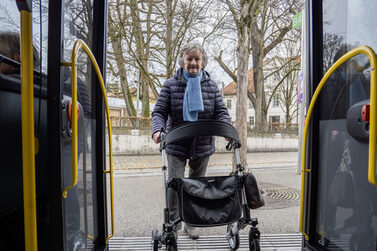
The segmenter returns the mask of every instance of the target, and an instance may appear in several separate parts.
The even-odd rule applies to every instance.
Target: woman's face
[[[198,74],[203,67],[202,60],[202,53],[198,50],[192,50],[185,53],[184,58],[184,68],[189,74],[194,75]]]

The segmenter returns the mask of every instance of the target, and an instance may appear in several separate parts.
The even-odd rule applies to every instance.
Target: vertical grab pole
[[[22,130],[22,152],[23,174],[23,186],[24,208],[24,221],[25,243],[25,251],[37,251],[37,231],[36,208],[36,192],[35,169],[35,150],[34,127],[34,109],[33,76],[33,52],[32,29],[32,15],[31,17],[32,5],[31,0],[26,1],[16,1],[20,13],[21,25],[21,43],[20,47],[21,63],[21,108]]]

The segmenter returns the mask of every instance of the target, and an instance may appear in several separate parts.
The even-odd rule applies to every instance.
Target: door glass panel
[[[11,65],[0,59],[0,115],[1,147],[0,158],[2,162],[0,173],[0,190],[4,191],[0,200],[0,236],[0,250],[23,250],[25,245],[24,240],[23,180],[22,161],[22,145],[21,98],[21,89],[20,68],[18,64]],[[39,147],[36,151],[35,160],[37,227],[38,249],[46,249],[48,245],[46,238],[48,234],[48,168],[47,161],[48,156],[47,147],[47,89],[46,78],[47,52],[46,48],[48,31],[47,27],[48,9],[48,1],[33,1],[32,24],[33,54],[34,82],[29,84],[34,84],[34,134]],[[20,14],[15,0],[1,0],[0,5],[0,55],[20,63]]]
[[[77,97],[81,107],[78,125],[78,184],[68,192],[68,197],[64,201],[67,250],[82,250],[93,246],[93,241],[97,236],[96,221],[96,191],[95,160],[90,150],[95,149],[95,143],[92,139],[92,136],[95,132],[94,126],[96,122],[92,116],[93,101],[91,93],[91,64],[89,59],[82,49],[80,50],[77,63],[77,84],[78,92]],[[66,0],[64,10],[64,61],[71,61],[72,50],[75,42],[79,39],[83,40],[90,48],[92,44],[91,40],[92,32],[92,1],[88,0]],[[72,164],[71,144],[70,137],[67,137],[63,146],[64,151],[63,162],[64,183],[65,187],[70,185],[72,181]],[[63,99],[71,97],[71,67],[63,67],[64,76],[63,95]]]
[[[376,188],[367,181],[368,159],[368,146],[367,137],[361,137],[354,133],[354,128],[359,126],[358,130],[361,134],[368,131],[368,125],[361,120],[361,109],[362,105],[369,102],[370,65],[367,57],[363,55],[354,57],[339,67],[330,77],[320,96],[319,105],[320,126],[319,169],[318,199],[317,236],[318,243],[324,246],[329,250],[376,250],[376,243],[377,223],[376,219],[377,209],[377,195]],[[323,1],[323,72],[325,73],[334,62],[351,49],[360,45],[367,45],[377,50],[377,33],[376,24],[377,18],[373,10],[377,10],[377,3],[363,0],[351,1],[336,0],[336,1]],[[356,111],[352,115],[351,111]]]

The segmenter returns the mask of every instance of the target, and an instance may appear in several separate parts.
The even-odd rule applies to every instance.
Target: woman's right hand
[[[153,139],[156,144],[160,143],[161,140],[160,131],[157,131],[155,134],[154,132]]]

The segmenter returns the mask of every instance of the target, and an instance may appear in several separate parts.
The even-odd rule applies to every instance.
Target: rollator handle
[[[195,122],[187,122],[181,125],[176,127],[167,133],[165,138],[161,141],[163,150],[168,145],[189,138],[204,136],[220,136],[225,138],[229,138],[233,143],[235,148],[241,148],[241,142],[239,138],[237,130],[231,125],[223,121],[213,120],[199,120]]]

